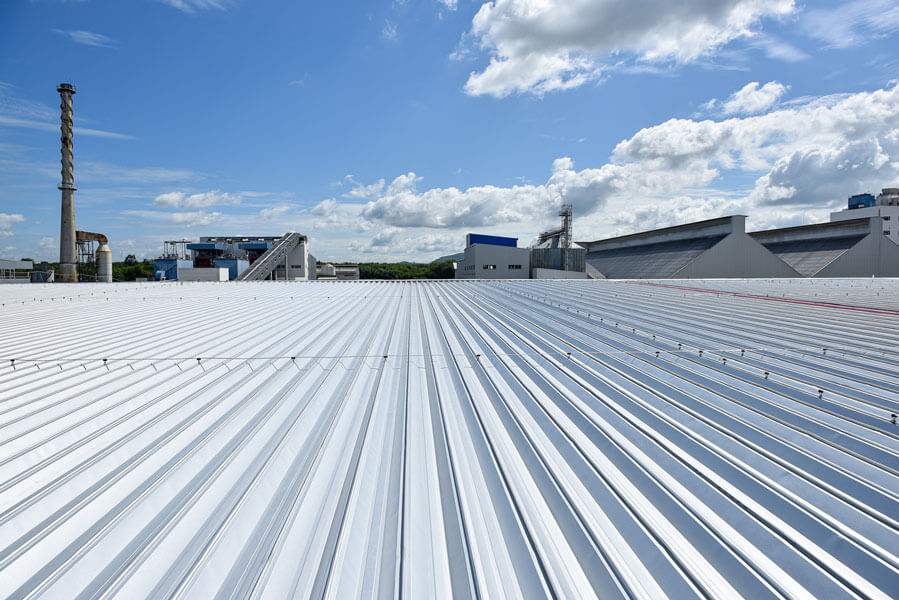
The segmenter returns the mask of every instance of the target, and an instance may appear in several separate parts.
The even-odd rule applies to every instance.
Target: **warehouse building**
[[[877,217],[856,219],[756,232],[750,235],[803,277],[860,277],[864,276],[899,277],[899,247],[884,235],[884,219]]]
[[[587,272],[594,278],[626,279],[795,277],[797,273],[748,235],[745,230],[745,215],[736,215],[591,242],[579,242],[586,250]]]
[[[747,281],[736,293],[716,289],[717,281],[630,282],[594,281],[252,282],[240,285],[68,284],[4,286],[0,356],[0,598],[533,598],[886,600],[895,597],[899,575],[899,435],[890,415],[899,414],[897,312],[881,305],[899,296],[899,280]],[[816,294],[838,284],[840,305],[818,303]]]
[[[884,235],[884,219],[869,218],[745,233],[745,216],[737,215],[580,244],[587,248],[587,272],[594,278],[627,279],[656,279],[826,277],[899,277],[899,248]]]

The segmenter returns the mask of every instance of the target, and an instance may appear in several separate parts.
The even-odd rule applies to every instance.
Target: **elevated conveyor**
[[[304,237],[300,234],[295,232],[289,232],[281,238],[270,248],[263,254],[246,270],[242,274],[238,276],[237,280],[242,281],[255,281],[264,280],[270,277],[272,273],[298,245],[304,241]]]

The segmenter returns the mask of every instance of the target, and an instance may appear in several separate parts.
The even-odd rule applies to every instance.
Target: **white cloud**
[[[267,220],[277,220],[282,218],[293,209],[288,205],[281,205],[279,206],[273,207],[260,210],[260,217]]]
[[[194,13],[200,10],[207,10],[211,9],[222,10],[226,10],[226,2],[219,0],[159,0],[157,1],[187,13]]]
[[[191,194],[189,195],[184,192],[170,192],[157,195],[153,201],[154,206],[175,208],[182,210],[189,210],[220,205],[238,205],[241,201],[241,196],[223,193],[218,190],[213,190],[208,192]]]
[[[381,31],[381,37],[385,39],[390,40],[395,39],[397,35],[397,25],[389,20],[386,19]]]
[[[728,115],[737,114],[756,114],[767,110],[774,106],[787,91],[789,87],[775,81],[770,81],[759,88],[759,82],[750,82],[729,97],[722,107],[723,112]]]
[[[361,199],[371,197],[376,195],[382,191],[385,185],[385,181],[383,178],[374,183],[368,185],[364,185],[356,181],[351,174],[344,177],[344,183],[352,186],[349,192],[342,194],[342,196],[348,198]]]
[[[751,37],[762,18],[786,16],[795,10],[794,0],[679,0],[636,0],[626,3],[607,0],[496,0],[483,4],[473,19],[471,30],[453,56],[457,58],[467,55],[466,41],[475,41],[480,49],[489,51],[491,58],[484,71],[471,73],[465,87],[468,94],[502,97],[512,93],[541,93],[578,86],[599,76],[602,70],[601,61],[610,56],[624,56],[639,62],[688,63],[714,52],[735,39]]]
[[[0,125],[19,127],[39,130],[44,131],[59,131],[60,126],[59,123],[42,122],[0,115]],[[88,128],[84,128],[75,126],[73,130],[76,136],[81,135],[104,138],[130,140],[135,138],[129,135]]]
[[[438,3],[448,10],[453,11],[457,10],[457,0],[438,0]]]
[[[205,226],[219,223],[223,220],[223,216],[220,212],[191,211],[170,213],[172,212],[142,210],[124,210],[121,214],[128,217],[132,217],[165,224],[182,226],[189,228]]]
[[[735,213],[749,214],[755,227],[795,224],[823,219],[849,195],[899,183],[899,85],[869,92],[794,100],[765,114],[716,120],[673,119],[641,130],[615,147],[610,162],[597,167],[578,170],[568,156],[553,161],[549,178],[542,184],[422,189],[422,179],[412,172],[398,176],[357,213],[341,212],[343,205],[331,199],[313,210],[344,226],[381,235],[370,243],[358,242],[355,248],[376,254],[387,250],[380,242],[389,238],[396,257],[403,250],[414,253],[412,241],[434,232],[456,239],[455,250],[466,229],[479,228],[524,238],[555,222],[555,210],[561,202],[575,205],[575,237],[590,239]],[[756,179],[748,189],[719,189],[724,175],[735,175],[739,180]]]
[[[50,250],[55,249],[59,247],[56,237],[46,236],[40,238],[37,244],[38,248]]]
[[[0,213],[0,237],[7,237],[12,235],[12,227],[16,224],[25,222],[27,219],[21,214],[15,213],[11,214],[5,213]]]
[[[78,180],[143,184],[156,184],[189,180],[201,177],[198,173],[187,169],[159,167],[125,167],[107,163],[90,161],[76,164],[76,176]]]
[[[818,39],[835,48],[844,48],[863,44],[871,39],[899,31],[899,7],[894,0],[855,0],[834,7],[808,10],[802,15],[801,24],[806,33],[812,37]]]
[[[110,48],[117,45],[116,41],[102,34],[83,30],[67,30],[53,29],[53,32],[60,35],[68,38],[72,41],[79,44],[96,47],[103,47]]]
[[[335,212],[338,206],[338,202],[332,198],[319,202],[311,211],[314,215],[327,217]]]

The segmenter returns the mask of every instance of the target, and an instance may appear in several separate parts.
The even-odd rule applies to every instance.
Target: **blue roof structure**
[[[518,238],[505,237],[470,233],[466,237],[466,247],[478,244],[501,246],[508,247],[517,247],[517,242]]]

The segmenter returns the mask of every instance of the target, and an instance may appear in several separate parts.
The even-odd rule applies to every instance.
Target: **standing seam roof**
[[[890,598],[899,583],[899,437],[889,415],[899,412],[899,314],[890,310],[851,310],[851,300],[877,285],[896,292],[897,282],[855,283],[843,306],[819,305],[810,294],[826,285],[788,288],[802,303],[762,296],[792,283],[759,282],[758,293],[714,293],[716,282],[689,282],[702,289],[603,281],[337,282],[3,286],[0,346],[0,597],[353,597]]]

